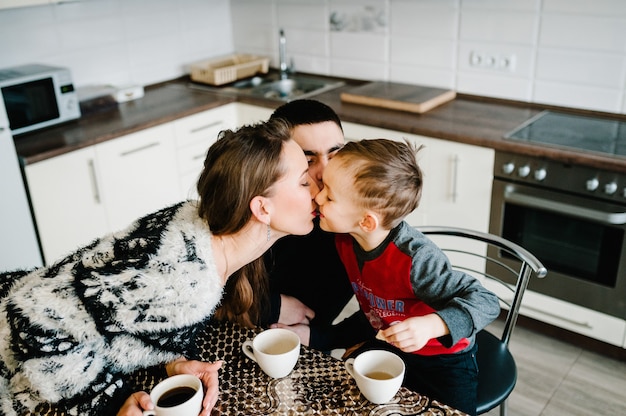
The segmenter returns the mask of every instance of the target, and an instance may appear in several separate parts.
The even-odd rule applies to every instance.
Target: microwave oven
[[[35,64],[28,64],[0,70],[0,90],[11,132],[15,135],[32,131],[79,118],[81,114],[77,93],[74,88],[70,71],[66,68]]]

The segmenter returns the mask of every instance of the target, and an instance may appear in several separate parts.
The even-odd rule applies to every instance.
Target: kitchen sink
[[[264,76],[257,76],[236,82],[230,85],[220,88],[192,83],[191,87],[210,90],[210,91],[230,93],[237,95],[253,96],[255,97],[285,101],[308,97],[337,88],[345,84],[343,81],[338,81],[330,79],[319,78],[307,75],[299,75],[291,74],[287,79],[280,79],[276,73]]]

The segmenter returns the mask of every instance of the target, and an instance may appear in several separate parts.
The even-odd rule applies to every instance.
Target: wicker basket
[[[191,79],[194,81],[214,85],[222,85],[228,83],[260,73],[267,73],[269,68],[269,58],[259,56],[243,54],[235,54],[227,56],[195,63],[191,65]]]

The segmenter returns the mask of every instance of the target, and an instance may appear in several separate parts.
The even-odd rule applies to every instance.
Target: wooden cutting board
[[[438,88],[415,85],[381,81],[374,81],[341,93],[341,100],[346,102],[403,111],[411,112],[421,114],[435,107],[454,99],[456,95],[455,91]]]

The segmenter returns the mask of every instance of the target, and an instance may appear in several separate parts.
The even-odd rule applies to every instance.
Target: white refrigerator
[[[4,106],[4,102],[0,98],[0,272],[21,269],[27,269],[42,266],[42,258],[24,184],[21,173],[19,163]]]

